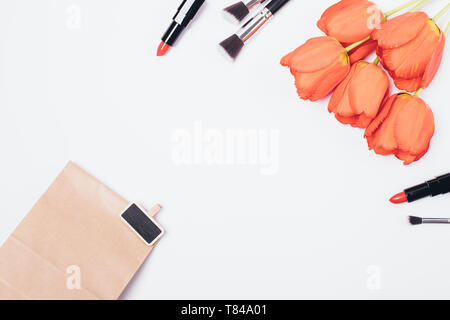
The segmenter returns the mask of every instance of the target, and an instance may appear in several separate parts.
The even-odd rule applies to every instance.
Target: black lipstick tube
[[[404,190],[407,198],[408,202],[412,202],[429,196],[433,197],[438,195],[445,194],[450,192],[450,174],[446,174],[433,179],[428,181],[424,183]]]
[[[177,12],[172,19],[173,20],[171,24],[163,36],[161,40],[169,46],[173,46],[173,45],[190,22],[195,16],[206,0],[183,0],[183,1],[177,10]]]

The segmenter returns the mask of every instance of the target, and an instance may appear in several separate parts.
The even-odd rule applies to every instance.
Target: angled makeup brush
[[[253,17],[249,18],[237,32],[231,36],[220,43],[220,45],[231,58],[236,59],[243,47],[245,43],[255,35],[257,31],[271,19],[275,13],[285,5],[289,0],[273,0],[259,10],[257,12]]]
[[[410,216],[409,218],[409,222],[413,225],[428,224],[450,224],[450,219],[448,218],[423,218],[414,216]]]
[[[223,10],[234,18],[239,22],[240,22],[249,14],[252,9],[262,2],[266,1],[264,0],[251,0],[247,3],[242,2],[244,1],[240,1],[223,9]]]

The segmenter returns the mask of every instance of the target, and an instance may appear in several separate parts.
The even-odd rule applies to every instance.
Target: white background
[[[405,188],[450,171],[450,111],[448,103],[450,68],[449,51],[432,86],[423,92],[422,97],[433,109],[436,121],[436,131],[430,150],[421,161],[406,167],[394,157],[382,157],[369,152],[361,130],[341,125],[327,111],[327,99],[314,103],[301,101],[297,96],[290,72],[279,65],[280,58],[312,36],[322,35],[315,25],[321,14],[333,1],[291,1],[260,34],[247,45],[236,62],[232,63],[221,55],[216,44],[235,31],[236,26],[224,19],[221,11],[230,1],[209,0],[177,45],[164,57],[156,58],[156,48],[180,1],[116,0],[0,0],[0,7],[0,244],[6,239],[68,161],[72,160],[126,198],[141,203],[149,209],[157,201],[164,206],[157,219],[168,231],[121,297],[128,299],[198,298],[450,298],[450,226],[409,226],[407,215],[450,217],[450,196],[442,196],[396,207],[388,202],[389,197]],[[275,130],[280,133],[276,153],[279,163],[275,175],[263,175],[258,165],[178,164],[173,160],[173,135],[182,130],[193,132],[195,123],[200,123],[205,130]],[[447,4],[447,0],[435,0],[424,8],[431,16]],[[404,1],[382,0],[377,2],[385,12]],[[448,15],[439,21],[442,28],[448,20]]]

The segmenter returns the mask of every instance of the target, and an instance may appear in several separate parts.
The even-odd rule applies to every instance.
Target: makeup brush
[[[252,0],[247,3],[240,1],[223,9],[223,10],[234,18],[239,22],[240,22],[249,14],[251,9],[252,9],[262,2],[264,2],[264,0]]]
[[[290,0],[272,0],[265,6],[258,11],[253,17],[249,18],[237,32],[231,36],[220,43],[220,45],[225,51],[232,59],[236,59],[243,47],[246,42],[253,37],[258,30],[267,22],[272,18],[274,14],[286,4]]]
[[[410,216],[409,218],[409,222],[413,225],[428,224],[450,224],[450,219],[448,218],[423,218],[414,216]]]

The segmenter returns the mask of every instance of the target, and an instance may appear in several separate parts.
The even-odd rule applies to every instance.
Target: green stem
[[[392,10],[385,13],[384,14],[386,19],[391,16],[397,13],[402,10],[411,6],[422,0],[412,0]]]
[[[418,97],[423,89],[421,88],[419,88],[414,94],[414,96]]]
[[[446,7],[445,7],[435,15],[435,16],[431,19],[435,22],[445,14],[450,8],[450,3],[448,3]]]
[[[380,61],[380,58],[377,56],[375,60],[374,59],[373,64],[378,65]]]
[[[420,2],[414,7],[409,10],[409,12],[413,12],[418,10],[427,4],[430,0],[423,0]]]
[[[450,31],[450,22],[449,22],[446,27],[445,31],[444,32],[445,36],[447,36],[449,31]]]
[[[362,40],[352,44],[345,48],[346,51],[348,52],[354,49],[364,43],[370,40],[371,36],[369,34],[369,36]]]

